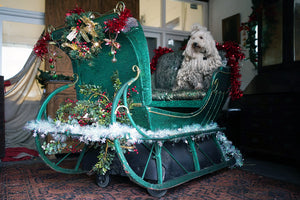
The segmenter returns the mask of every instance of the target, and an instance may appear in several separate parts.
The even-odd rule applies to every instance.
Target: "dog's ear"
[[[192,27],[191,34],[194,34],[195,32],[202,31],[207,31],[207,28],[202,26],[199,24],[193,24]]]

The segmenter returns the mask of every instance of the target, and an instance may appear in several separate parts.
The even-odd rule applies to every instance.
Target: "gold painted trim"
[[[123,105],[120,105],[116,108],[115,113],[116,115],[118,111],[120,108],[125,108],[128,115],[130,113],[128,108],[127,107]]]
[[[72,75],[75,81],[69,85],[71,86],[75,85],[79,80],[79,75],[75,73],[75,74]]]
[[[138,72],[137,73],[136,77],[132,80],[128,82],[128,85],[130,85],[138,79],[140,75],[140,70],[138,66],[137,65],[133,65],[132,68],[132,69],[134,72]]]

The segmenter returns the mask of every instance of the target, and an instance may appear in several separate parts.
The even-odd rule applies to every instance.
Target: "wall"
[[[229,17],[236,14],[240,13],[241,18],[241,22],[248,22],[248,17],[252,11],[252,4],[251,0],[209,0],[209,29],[213,35],[215,40],[218,42],[222,42],[222,19]],[[243,91],[257,73],[253,65],[250,61],[243,61],[241,64],[241,71],[242,77],[241,79],[242,83],[241,88]],[[248,52],[245,50],[246,57],[248,56]]]
[[[45,0],[0,0],[0,6],[17,9],[21,9],[30,11],[45,12]]]

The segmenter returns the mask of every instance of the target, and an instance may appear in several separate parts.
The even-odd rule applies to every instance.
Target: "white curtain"
[[[29,121],[35,119],[39,109],[43,95],[43,92],[41,88],[36,79],[38,69],[43,63],[40,58],[39,58],[32,52],[30,56],[22,70],[15,76],[10,79],[11,85],[8,87],[6,87],[5,98],[5,144],[6,148],[11,147],[25,147],[31,149],[36,149],[34,139],[29,131],[24,129],[24,125]]]

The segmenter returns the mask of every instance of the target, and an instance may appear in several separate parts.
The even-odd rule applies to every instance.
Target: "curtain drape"
[[[30,132],[24,129],[24,125],[29,121],[35,119],[39,109],[43,95],[43,92],[41,88],[36,79],[38,68],[44,63],[32,52],[25,65],[21,71],[15,76],[10,79],[11,85],[8,87],[6,87],[5,98],[5,144],[6,148],[13,147],[25,147],[31,149],[35,149],[35,145],[34,140]]]

